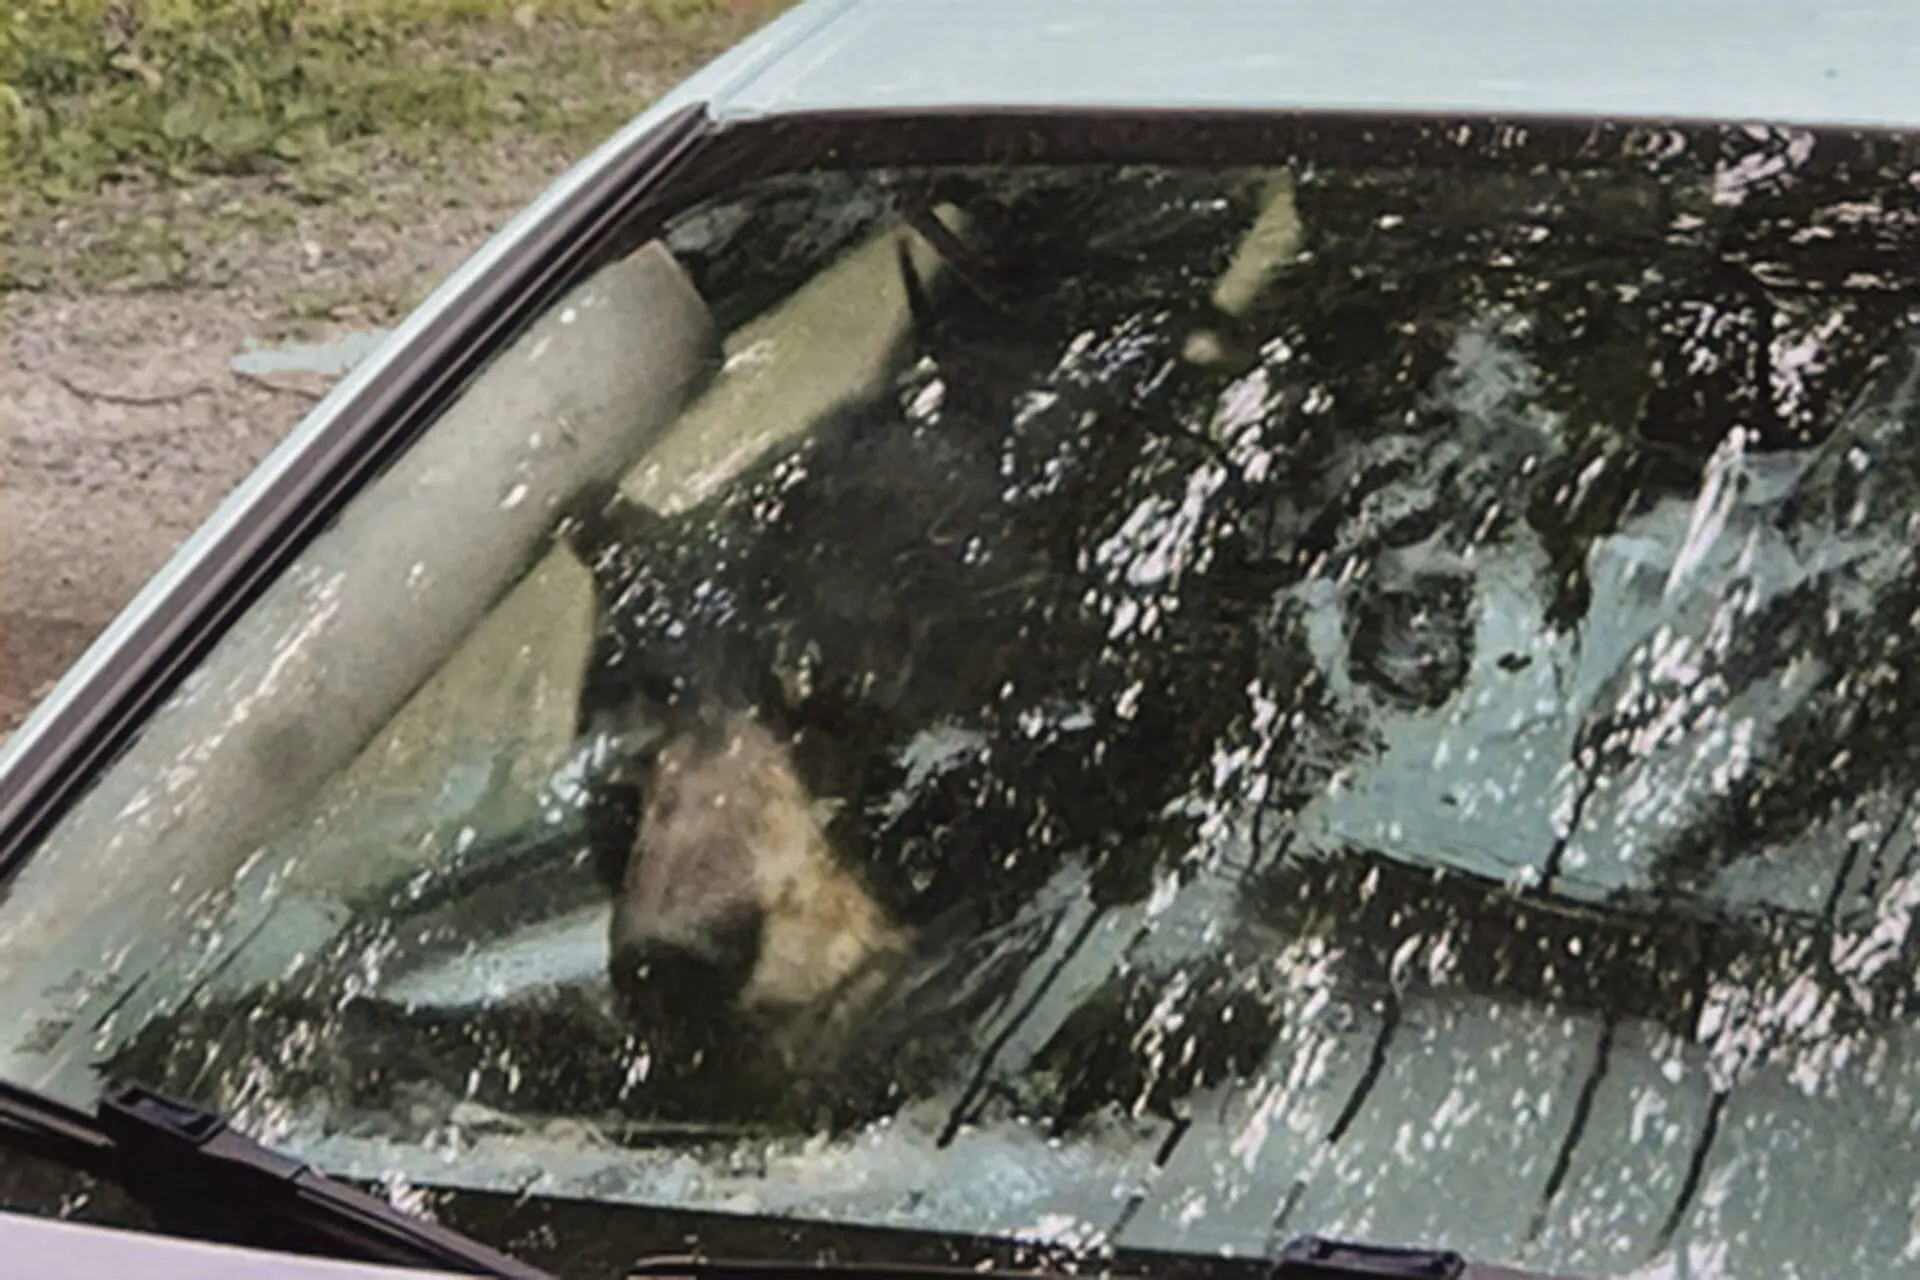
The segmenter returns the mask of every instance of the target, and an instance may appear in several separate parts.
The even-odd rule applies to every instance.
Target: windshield
[[[1301,1233],[1453,1248],[1486,1261],[1589,1274],[1891,1274],[1919,1250],[1911,917],[1920,896],[1913,789],[1920,402],[1912,318],[1920,180],[1902,143],[1758,130],[1627,133],[1532,164],[1519,128],[1491,155],[1452,150],[1438,125],[1425,158],[1256,156],[1237,166],[995,165],[786,173],[707,198],[555,303],[301,556],[41,845],[0,903],[0,1074],[90,1103],[105,1072],[186,1096],[337,1173],[630,1203],[1143,1248],[1256,1254]]]

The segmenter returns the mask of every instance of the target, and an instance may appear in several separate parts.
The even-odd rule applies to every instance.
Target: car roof
[[[1612,116],[1881,125],[1920,121],[1920,78],[1913,74],[1912,50],[1920,47],[1920,7],[1909,3],[1788,3],[1783,0],[1345,0],[869,0],[808,0],[784,17],[731,72],[700,86],[716,119],[746,119],[827,110],[1008,108],[1281,109]]]

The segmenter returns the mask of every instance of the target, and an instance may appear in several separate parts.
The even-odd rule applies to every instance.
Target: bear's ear
[[[624,501],[618,482],[610,479],[594,479],[586,482],[563,503],[553,533],[555,538],[583,559],[589,559],[593,551],[604,545],[607,531],[605,526],[616,505]]]
[[[562,507],[552,534],[594,574],[598,586],[610,562],[622,549],[641,541],[662,538],[667,531],[667,520],[642,503],[634,501],[624,493],[617,480],[603,479],[586,482]]]

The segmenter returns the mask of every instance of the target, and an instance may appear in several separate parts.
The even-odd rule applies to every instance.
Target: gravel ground
[[[16,246],[43,268],[37,288],[0,295],[0,652],[0,733],[10,729],[173,551],[324,393],[326,381],[313,374],[242,375],[230,365],[250,341],[323,341],[394,321],[580,154],[581,144],[540,137],[497,137],[487,143],[451,144],[423,165],[418,155],[359,154],[333,199],[314,204],[310,186],[287,178],[214,179],[183,191],[121,187],[19,236]],[[639,101],[657,94],[686,68],[640,68],[627,88]]]
[[[304,414],[325,387],[313,374],[244,379],[229,364],[251,338],[274,334],[291,304],[327,282],[429,283],[469,253],[537,187],[532,173],[474,174],[456,201],[430,201],[438,192],[398,189],[387,194],[395,208],[432,202],[435,216],[410,233],[404,225],[345,239],[321,217],[280,243],[262,242],[238,276],[244,283],[145,290],[59,291],[12,299],[0,315],[7,338],[0,368],[0,423],[4,423],[5,462],[0,474],[4,553],[0,558],[0,721],[10,726],[218,503]],[[345,309],[311,327],[319,338],[365,326],[368,320]]]

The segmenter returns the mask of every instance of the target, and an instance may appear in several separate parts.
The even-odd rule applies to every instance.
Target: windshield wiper
[[[554,1280],[549,1275],[460,1234],[406,1215],[378,1198],[333,1179],[308,1164],[252,1140],[217,1115],[132,1084],[107,1091],[91,1115],[29,1089],[0,1080],[0,1144],[20,1146],[115,1185],[154,1213],[166,1228],[222,1242],[352,1260],[514,1280]]]
[[[1456,1252],[1363,1245],[1308,1236],[1295,1240],[1269,1261],[1246,1261],[1234,1271],[1263,1280],[1550,1280],[1530,1273],[1472,1263]],[[629,1271],[628,1280],[980,1280],[1043,1280],[1080,1274],[1066,1270],[987,1270],[957,1265],[878,1263],[832,1263],[780,1260],[725,1261],[685,1257],[652,1259]],[[1143,1263],[1132,1269],[1105,1267],[1098,1273],[1109,1280],[1146,1280],[1189,1274],[1185,1259],[1169,1254],[1164,1264]],[[1206,1259],[1217,1271],[1221,1259]]]

